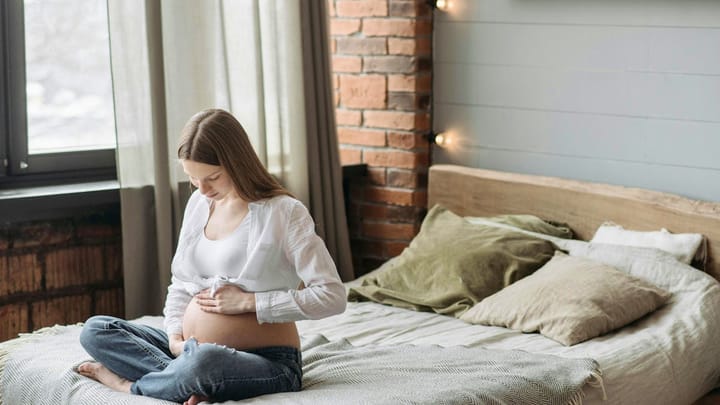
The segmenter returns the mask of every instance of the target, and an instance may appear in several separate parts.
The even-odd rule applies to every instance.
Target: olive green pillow
[[[473,224],[439,205],[431,209],[424,220],[419,233],[401,255],[390,260],[375,271],[361,278],[361,285],[349,289],[348,299],[352,301],[369,300],[385,304],[421,311],[433,311],[438,313],[459,316],[485,297],[534,272],[551,258],[555,249],[552,243],[505,228]]]
[[[473,220],[477,218],[511,226],[528,231],[566,239],[573,239],[573,232],[567,224],[561,223],[552,223],[541,219],[533,215],[521,214],[514,214],[512,215],[503,215],[492,217],[465,217],[466,220],[472,223],[476,223]]]

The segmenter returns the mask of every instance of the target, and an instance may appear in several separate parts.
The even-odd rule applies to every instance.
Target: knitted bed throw
[[[266,395],[243,401],[229,401],[224,404],[402,404],[581,404],[584,396],[583,389],[603,389],[597,362],[591,359],[572,359],[513,350],[503,351],[461,346],[444,347],[435,345],[382,345],[354,346],[345,340],[329,341],[321,335],[303,336],[303,389],[299,392]],[[117,392],[73,371],[73,367],[90,358],[79,344],[80,325],[49,328],[0,344],[0,404],[85,404],[90,405],[129,404],[148,405],[171,404],[171,402]]]

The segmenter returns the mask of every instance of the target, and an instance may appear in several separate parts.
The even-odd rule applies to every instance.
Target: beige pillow
[[[557,250],[552,259],[536,272],[484,299],[459,318],[470,323],[505,327],[526,332],[538,332],[565,345],[572,345],[604,334],[621,327],[655,310],[669,299],[670,293],[641,280],[628,275],[614,268],[588,259],[569,256]]]

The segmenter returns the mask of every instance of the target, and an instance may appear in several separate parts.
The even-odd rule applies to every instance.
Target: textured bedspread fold
[[[72,368],[90,358],[78,341],[81,329],[79,325],[57,326],[42,329],[31,334],[25,334],[16,339],[0,344],[0,405],[32,404],[37,405],[65,404],[110,405],[148,405],[175,404],[166,401],[120,393],[76,373]]]
[[[386,404],[409,403],[443,404],[578,404],[582,402],[583,388],[587,383],[602,390],[598,363],[590,359],[571,359],[512,350],[491,350],[461,346],[444,347],[433,345],[354,346],[345,340],[328,341],[320,334],[306,340],[303,351],[305,365],[303,403],[355,403]]]
[[[601,384],[597,362],[590,359],[571,359],[512,350],[491,350],[461,346],[443,347],[435,345],[380,345],[354,346],[345,340],[329,341],[321,335],[303,336],[304,379],[302,392],[268,395],[248,400],[227,403],[364,404],[424,403],[429,404],[486,404],[505,403],[528,404],[577,404],[582,402],[583,386]],[[123,404],[171,404],[165,401],[119,393],[75,373],[71,368],[89,358],[77,341],[81,327],[75,325],[50,329],[16,340],[10,348],[7,342],[0,345],[0,367],[3,371],[0,377],[0,402],[6,404],[44,404],[79,403],[92,405]]]

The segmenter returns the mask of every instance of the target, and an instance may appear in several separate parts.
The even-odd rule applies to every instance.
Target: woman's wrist
[[[170,351],[175,357],[179,356],[183,349],[184,345],[184,339],[182,335],[178,334],[169,334],[169,347]]]
[[[246,308],[246,312],[256,312],[256,297],[255,293],[250,293],[248,299],[247,307]]]

